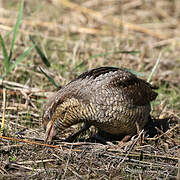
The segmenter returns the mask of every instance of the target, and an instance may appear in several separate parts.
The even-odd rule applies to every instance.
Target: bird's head
[[[42,120],[43,126],[46,132],[45,133],[45,142],[46,142],[50,143],[55,135],[60,133],[67,128],[74,124],[76,124],[86,118],[84,114],[85,114],[85,106],[78,100],[74,98],[69,99],[65,100],[65,97],[62,102],[58,104],[54,102],[50,104],[46,104],[44,107],[43,111]]]
[[[66,104],[62,104],[55,107],[46,107],[45,105],[43,112],[42,118],[42,122],[45,132],[45,142],[51,143],[53,137],[59,132],[59,133],[64,130],[65,125],[65,123],[63,127],[62,122],[63,121],[65,121],[70,113],[69,110],[67,113],[67,108]]]

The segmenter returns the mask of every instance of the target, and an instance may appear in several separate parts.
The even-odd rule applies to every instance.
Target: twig
[[[30,103],[34,109],[37,110],[38,110],[38,109],[32,101],[30,97],[31,95],[32,94],[29,95],[25,94],[27,93],[22,90],[20,90],[20,91],[25,98],[26,100],[25,106],[26,106],[27,108]]]
[[[36,145],[48,147],[60,149],[61,147],[56,145],[52,145],[48,144],[40,143],[34,141],[24,140],[12,137],[10,137],[0,136],[0,139],[4,139],[14,141],[23,142],[23,143]],[[79,152],[81,152],[83,150],[73,149],[72,150],[72,151]]]
[[[9,166],[15,168],[22,168],[26,170],[35,171],[45,171],[41,169],[37,169],[33,168],[20,165],[19,165],[15,163],[10,163]]]
[[[69,150],[68,157],[64,171],[64,173],[62,177],[62,179],[64,179],[67,171],[70,159],[70,156],[72,152],[72,149],[73,145],[71,145],[71,148]]]
[[[154,154],[156,155],[152,154],[143,153],[143,156],[145,156],[153,158],[161,158],[165,159],[178,160],[178,157],[166,156],[160,155]],[[132,157],[138,157],[142,154],[138,153],[132,153],[134,154],[130,154],[127,156]],[[112,152],[122,152],[120,151],[117,149],[118,150],[113,149],[107,149],[107,151]],[[125,154],[121,153],[121,154],[118,153],[119,156],[123,156]]]
[[[76,172],[69,167],[67,168],[80,179],[83,180],[82,176],[81,176]]]
[[[153,49],[154,48],[164,46],[169,44],[173,44],[171,43],[176,44],[177,42],[177,45],[180,45],[180,38],[170,38],[172,39],[168,39],[157,42],[152,44]]]
[[[29,94],[32,93],[34,94],[32,95],[39,96],[48,97],[53,93],[51,92],[46,92],[43,90],[36,88],[29,87],[29,86],[14,82],[0,79],[0,86],[2,86],[8,89],[13,89],[11,90],[17,91],[15,90],[21,91],[23,90],[24,92]]]
[[[118,167],[123,163],[130,153],[133,148],[137,142],[138,140],[141,136],[144,131],[143,129],[139,134],[135,141],[129,149],[128,153],[126,155],[123,159],[119,164]]]
[[[44,159],[42,160],[30,161],[16,162],[17,164],[22,165],[26,165],[24,164],[29,165],[36,163],[38,163],[36,164],[40,163],[44,162],[42,163],[49,162],[53,162],[58,160],[56,159]]]
[[[5,117],[6,107],[6,88],[3,88],[3,113],[2,117],[1,128],[0,135],[4,134],[3,133],[5,121]]]
[[[7,87],[5,86],[12,87],[17,87],[22,89],[27,92],[31,93],[32,92],[41,92],[43,91],[37,88],[33,88],[29,87],[29,86],[14,82],[0,79],[0,85],[4,86]]]
[[[140,0],[136,0],[132,1],[128,2],[130,3],[124,3],[126,4],[122,6],[124,7],[122,7],[124,11],[130,9],[135,8],[142,5],[143,2]]]
[[[0,168],[4,173],[3,173],[1,171],[1,176],[3,174],[4,175],[5,172],[6,174],[10,175],[9,174],[4,168],[0,167]]]
[[[128,157],[126,155],[124,158],[120,156],[119,155],[115,155],[103,154],[105,156],[110,157],[112,158],[121,160],[123,158],[123,161],[129,161],[135,163],[139,164],[137,165],[146,166],[151,166],[153,165],[155,167],[161,167],[159,166],[164,167],[177,168],[177,167],[169,165],[168,163],[163,163],[159,162],[161,163],[155,162],[157,163],[152,162],[154,163],[151,162],[139,160],[130,158],[126,158]],[[119,168],[120,163],[118,166]]]
[[[145,138],[148,140],[154,140],[154,141],[160,138],[166,134],[170,132],[179,127],[179,124],[177,124],[177,125],[170,129],[164,133],[155,138]]]
[[[160,132],[162,136],[165,136],[172,141],[174,141],[172,142],[176,145],[178,145],[178,142],[177,142],[172,138],[168,136],[166,132],[164,132],[158,128],[156,127],[154,128],[158,129],[156,130]]]

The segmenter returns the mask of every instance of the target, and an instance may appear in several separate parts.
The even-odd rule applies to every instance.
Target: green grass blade
[[[4,64],[6,72],[7,74],[9,71],[9,63],[7,49],[6,49],[4,41],[0,33],[0,43],[2,47],[3,54],[4,60]]]
[[[35,48],[40,57],[44,64],[48,67],[50,67],[50,63],[49,62],[45,55],[38,46],[35,42],[32,36],[30,36],[30,40],[31,40],[33,44],[36,44]]]
[[[144,76],[144,74],[140,72],[138,72],[134,70],[126,68],[122,68],[125,70],[132,73],[133,74],[137,76],[141,76],[140,77]]]
[[[30,54],[31,50],[36,46],[34,45],[32,46],[25,51],[22,55],[17,58],[18,59],[14,62],[15,63],[11,65],[9,69],[10,71],[15,68],[18,64],[19,63],[29,54]]]
[[[24,0],[22,0],[20,6],[18,17],[14,28],[13,39],[12,39],[10,51],[8,60],[10,61],[11,58],[14,50],[14,47],[16,39],[19,29],[19,28],[21,21],[23,12],[24,4]]]
[[[80,68],[84,67],[85,63],[83,60],[82,62],[81,62],[74,67],[72,71],[75,71]]]
[[[34,7],[34,9],[32,9],[32,11],[30,15],[32,18],[33,16],[33,15],[42,9],[43,9],[43,3],[42,1],[39,5]]]
[[[36,27],[35,31],[36,30],[38,41],[40,44],[40,48],[41,46],[42,51],[45,55],[47,58],[46,48],[45,50],[44,43],[43,44],[42,39],[39,31]]]
[[[14,32],[14,27],[8,32],[7,33],[4,37],[4,39],[8,37],[10,34]]]
[[[156,62],[147,80],[147,82],[151,82],[149,81],[151,80],[154,73],[159,63],[161,57],[161,53],[160,53]]]
[[[140,51],[138,50],[134,51],[136,50],[132,51],[118,51],[114,52],[117,54],[117,53],[130,54],[140,54]]]
[[[40,67],[39,68],[40,70],[52,84],[57,88],[59,88],[59,86],[55,83],[54,79],[50,77],[50,76],[46,74],[44,70]]]

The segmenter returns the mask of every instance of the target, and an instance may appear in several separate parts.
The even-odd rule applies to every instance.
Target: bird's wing
[[[138,78],[133,74],[127,71],[123,71],[119,70],[111,80],[109,83],[109,86],[113,87],[123,95],[126,100],[132,104],[136,106],[141,106],[149,104],[151,100],[152,101],[156,99],[157,93],[152,90],[153,88],[150,84],[143,80]]]

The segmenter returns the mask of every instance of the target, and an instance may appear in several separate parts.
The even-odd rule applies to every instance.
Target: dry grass
[[[180,4],[179,0],[154,0],[144,1],[140,0],[108,1],[103,0],[69,1],[54,0],[44,1],[25,1],[23,20],[15,47],[14,60],[33,44],[29,39],[29,35],[32,35],[48,58],[51,64],[51,68],[46,68],[35,50],[8,75],[4,81],[0,81],[0,94],[1,118],[3,114],[3,105],[5,108],[5,127],[3,136],[0,136],[0,179],[68,179],[172,179],[176,177],[178,172],[178,161],[180,101],[180,78],[179,74],[180,70]],[[55,145],[49,146],[43,144],[44,132],[41,126],[41,112],[42,106],[51,92],[56,90],[39,70],[39,66],[43,67],[50,76],[54,78],[57,84],[64,85],[85,70],[101,66],[116,66],[129,68],[144,74],[144,80],[148,77],[161,52],[160,63],[154,75],[151,83],[159,86],[157,99],[153,104],[153,122],[147,127],[144,141],[141,146],[137,145],[137,137],[120,146],[110,144],[106,145],[91,142],[63,143],[58,140],[54,141]],[[0,1],[0,30],[2,36],[12,29],[18,13],[18,0]],[[3,55],[0,48],[0,72],[4,72]],[[5,39],[9,48],[11,36]],[[65,134],[74,131],[75,127],[68,130]],[[119,53],[126,50],[131,53]],[[132,51],[140,51],[140,53],[132,53]]]

